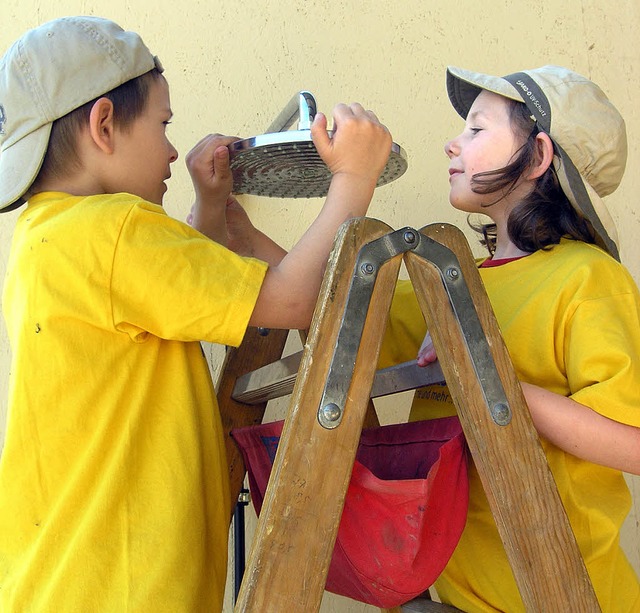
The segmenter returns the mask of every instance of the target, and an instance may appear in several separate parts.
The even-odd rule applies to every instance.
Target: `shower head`
[[[315,99],[310,92],[302,91],[295,95],[264,134],[234,142],[229,146],[231,168],[234,180],[234,193],[286,198],[303,198],[322,197],[327,194],[332,174],[320,157],[311,138],[310,127],[317,110]],[[392,182],[407,170],[407,158],[403,149],[394,142],[387,164],[378,181],[377,186]],[[297,117],[299,118],[298,130],[288,130]]]

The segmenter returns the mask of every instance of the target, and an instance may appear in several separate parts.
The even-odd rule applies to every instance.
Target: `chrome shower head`
[[[327,194],[332,175],[320,157],[311,138],[310,127],[317,110],[315,99],[310,92],[302,91],[295,95],[264,134],[234,142],[229,146],[231,168],[234,180],[234,193],[286,198],[303,198],[322,197]],[[378,181],[378,186],[391,182],[403,174],[407,168],[407,158],[403,149],[394,142],[387,164]],[[298,116],[298,130],[288,130]]]

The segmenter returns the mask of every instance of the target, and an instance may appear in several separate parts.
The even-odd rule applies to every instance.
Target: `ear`
[[[112,101],[105,97],[101,97],[96,101],[90,111],[89,124],[89,129],[91,138],[97,147],[105,153],[110,154],[113,152],[114,144],[114,107]]]
[[[527,179],[532,180],[536,179],[543,175],[552,163],[553,159],[553,144],[547,133],[540,132],[536,135],[535,150],[535,160],[529,173]]]

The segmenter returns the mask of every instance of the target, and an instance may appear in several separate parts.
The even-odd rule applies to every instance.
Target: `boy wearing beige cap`
[[[192,228],[167,216],[161,204],[177,153],[165,134],[172,115],[168,87],[160,64],[137,35],[101,18],[74,17],[55,20],[26,33],[0,59],[0,209],[8,210],[27,203],[17,221],[4,285],[3,308],[12,349],[7,435],[0,463],[0,609],[4,612],[59,611],[221,611],[225,577],[230,506],[226,457],[214,390],[199,340],[238,346],[248,325],[299,329],[309,325],[323,271],[337,228],[347,217],[364,215],[392,145],[388,130],[358,104],[334,108],[335,133],[330,140],[323,115],[317,115],[312,128],[314,144],[334,175],[320,215],[288,255],[254,227],[230,193],[232,185],[227,145],[234,139],[214,135],[204,138],[187,157],[196,195]],[[227,243],[266,261],[237,255],[223,245]]]
[[[459,211],[489,217],[488,222],[474,224],[490,254],[477,264],[505,340],[602,610],[608,613],[640,611],[640,584],[620,545],[620,529],[631,507],[631,497],[622,472],[640,474],[640,296],[636,284],[620,262],[615,228],[601,198],[617,188],[624,171],[627,153],[624,120],[597,85],[572,71],[551,65],[502,77],[493,77],[456,68],[447,70],[447,90],[453,106],[465,120],[464,131],[444,145],[449,160],[450,202]],[[466,527],[454,554],[435,586],[442,600],[467,612],[507,611],[511,613],[525,610],[476,470],[470,469],[470,502]],[[417,357],[422,366],[437,358],[410,284],[399,282],[380,361],[385,366]],[[417,391],[410,419],[427,419],[456,413],[448,393],[440,385]]]

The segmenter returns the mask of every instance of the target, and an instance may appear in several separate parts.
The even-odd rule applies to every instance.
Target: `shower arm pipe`
[[[266,133],[282,132],[289,129],[294,122],[298,117],[298,130],[310,130],[312,122],[316,114],[317,110],[316,102],[314,97],[309,91],[300,91],[292,97],[283,110],[267,129]]]

